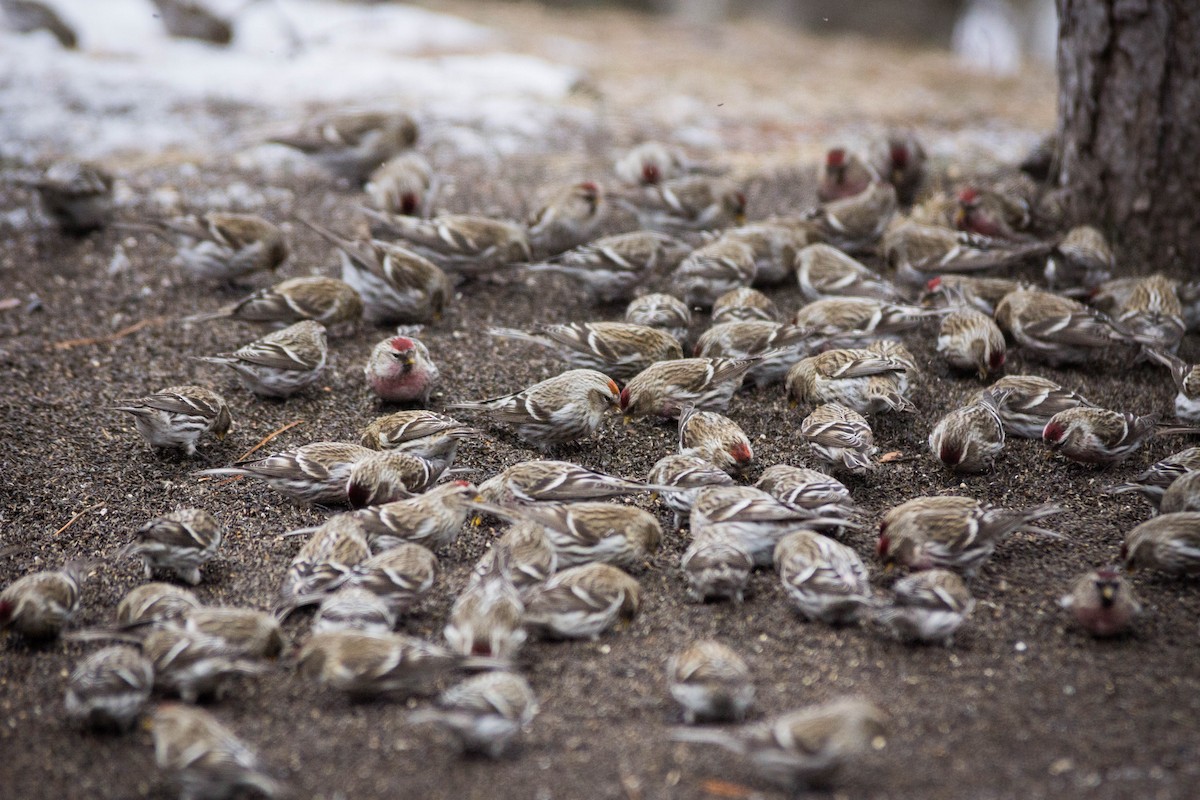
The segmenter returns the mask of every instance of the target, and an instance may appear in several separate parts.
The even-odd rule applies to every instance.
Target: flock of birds
[[[314,385],[326,368],[327,339],[369,324],[403,326],[375,347],[365,367],[365,381],[383,402],[416,405],[371,421],[359,442],[317,442],[198,474],[250,477],[303,504],[352,507],[310,530],[282,577],[273,612],[202,605],[190,590],[222,545],[223,525],[208,511],[184,508],[148,522],[120,554],[142,559],[148,581],[123,597],[110,628],[67,632],[66,637],[114,642],[82,659],[66,683],[68,717],[92,728],[130,729],[157,693],[183,701],[156,705],[152,716],[157,762],[177,777],[184,798],[223,798],[245,787],[275,797],[285,789],[232,732],[196,702],[228,691],[235,676],[260,674],[282,653],[301,675],[354,698],[422,694],[448,676],[469,674],[410,719],[450,730],[466,752],[505,756],[537,712],[537,699],[519,669],[526,638],[594,639],[639,614],[637,570],[665,535],[658,516],[611,498],[653,491],[689,532],[680,567],[691,599],[741,601],[752,570],[772,566],[801,616],[830,625],[860,624],[904,641],[949,644],[974,607],[969,583],[1004,539],[1016,532],[1059,537],[1041,524],[1060,507],[998,508],[958,496],[915,497],[883,514],[875,556],[908,571],[883,595],[872,586],[864,556],[838,538],[859,524],[850,487],[881,467],[870,418],[915,410],[909,387],[922,376],[900,335],[926,324],[940,324],[936,348],[952,369],[988,380],[1004,367],[1007,337],[1031,359],[1082,367],[1117,350],[1167,366],[1179,389],[1176,413],[1182,422],[1200,421],[1200,373],[1174,355],[1186,330],[1200,322],[1200,288],[1162,277],[1113,278],[1114,259],[1102,233],[1087,225],[1062,231],[1061,195],[1046,185],[1042,159],[943,190],[912,134],[892,134],[864,155],[833,147],[819,168],[819,205],[808,212],[745,223],[747,199],[735,180],[660,143],[642,143],[618,159],[612,188],[589,182],[560,187],[526,223],[437,212],[438,176],[414,149],[418,126],[404,114],[366,112],[325,117],[280,142],[308,154],[340,179],[365,188],[371,236],[347,237],[297,216],[338,251],[342,277],[295,277],[195,320],[221,318],[279,328],[233,352],[205,356],[258,397],[285,398]],[[480,430],[427,406],[440,375],[415,326],[437,321],[460,283],[530,279],[561,275],[596,303],[629,302],[624,321],[579,322],[489,333],[555,353],[570,369],[514,393],[446,406],[481,425],[504,426],[543,455],[591,436],[608,416],[678,420],[678,453],[661,458],[642,481],[544,457],[517,463],[475,485],[453,468],[458,446]],[[848,697],[733,727],[691,727],[691,723],[745,722],[756,695],[747,662],[723,643],[699,640],[675,655],[667,667],[670,692],[683,709],[680,741],[718,744],[745,756],[765,775],[791,787],[824,784],[883,741],[887,714],[863,697]],[[1100,408],[1075,392],[1038,375],[1006,375],[934,424],[928,443],[936,462],[955,473],[987,472],[1008,437],[1036,438],[1067,459],[1095,465],[1122,462],[1153,436],[1194,429],[1159,427],[1156,417]],[[110,226],[150,232],[174,244],[183,269],[199,280],[225,284],[283,264],[290,250],[283,230],[257,215],[226,213],[149,221],[113,220],[112,178],[94,165],[62,162],[35,176],[12,178],[36,189],[44,212],[71,236]],[[1200,573],[1200,448],[1189,448],[1111,491],[1141,493],[1162,512],[1127,533],[1120,565],[1081,574],[1062,601],[1078,624],[1097,637],[1126,633],[1141,610],[1122,568]],[[798,431],[825,472],[776,463],[752,487],[738,481],[755,457],[751,440],[725,411],[742,383],[783,384],[790,401],[806,410]],[[171,386],[120,405],[149,445],[192,455],[204,435],[224,436],[234,423],[227,402],[209,387]],[[59,637],[79,606],[91,563],[73,562],[19,579],[0,593],[0,626],[32,640]],[[452,606],[441,645],[393,631],[436,583],[438,558],[470,521],[487,515],[507,523]],[[786,322],[763,290],[796,281],[807,303]],[[290,650],[279,621],[314,605],[313,630],[301,646]],[[713,323],[684,354],[694,309],[709,310]],[[1007,277],[1014,267],[1045,264],[1045,287]],[[887,274],[861,262],[877,255]]]

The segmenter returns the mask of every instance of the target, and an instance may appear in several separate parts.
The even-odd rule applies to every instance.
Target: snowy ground
[[[421,122],[463,129],[453,134],[460,144],[480,146],[478,132],[488,133],[488,146],[502,153],[541,131],[560,114],[552,110],[578,77],[574,69],[527,55],[506,52],[502,35],[464,19],[401,5],[369,6],[310,0],[261,0],[247,6],[244,0],[223,0],[210,5],[236,15],[235,42],[227,48],[167,37],[149,0],[56,0],[53,4],[80,35],[80,49],[65,52],[49,34],[21,35],[0,27],[0,156],[23,162],[70,153],[87,159],[198,150],[213,155],[243,148],[256,132],[295,120],[317,105],[395,107],[419,112],[436,106],[438,118]]]

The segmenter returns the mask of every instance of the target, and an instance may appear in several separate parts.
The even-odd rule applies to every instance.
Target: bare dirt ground
[[[972,586],[979,607],[952,649],[905,647],[860,630],[801,623],[791,611],[772,572],[758,573],[745,606],[687,604],[677,566],[686,539],[673,533],[641,574],[645,610],[629,629],[592,643],[532,643],[521,659],[543,707],[518,757],[501,763],[461,760],[435,731],[406,724],[410,703],[352,703],[299,680],[283,666],[212,707],[301,798],[681,798],[783,796],[731,755],[668,741],[680,715],[666,692],[663,667],[668,656],[696,637],[716,637],[743,653],[754,672],[760,716],[850,693],[866,695],[891,714],[887,746],[839,784],[835,798],[1190,797],[1199,778],[1200,679],[1195,662],[1200,597],[1191,583],[1140,574],[1134,579],[1148,612],[1135,638],[1100,643],[1069,629],[1056,601],[1076,573],[1115,560],[1123,533],[1150,515],[1144,503],[1098,492],[1189,443],[1177,436],[1155,441],[1120,467],[1102,473],[1048,458],[1037,442],[1012,441],[992,474],[959,481],[923,454],[931,422],[980,386],[951,376],[934,355],[932,329],[905,337],[925,371],[914,392],[919,414],[875,420],[881,448],[921,456],[851,484],[864,526],[847,540],[869,559],[879,514],[914,495],[951,493],[1005,506],[1060,502],[1065,543],[1018,537],[1002,546]],[[246,325],[182,325],[177,319],[238,295],[186,283],[160,243],[108,231],[77,242],[42,229],[6,233],[0,256],[0,297],[40,297],[40,307],[0,311],[0,538],[30,547],[0,562],[0,584],[74,556],[111,558],[145,520],[180,506],[207,507],[229,527],[222,557],[196,591],[204,602],[268,607],[297,542],[275,534],[322,520],[324,512],[292,505],[261,485],[197,481],[192,470],[225,465],[281,425],[303,420],[268,446],[276,450],[317,440],[349,440],[381,410],[362,383],[361,366],[382,329],[334,341],[327,376],[318,389],[284,402],[256,402],[223,373],[190,357],[227,350],[260,334]],[[730,163],[760,170],[748,183],[752,218],[795,209],[812,201],[812,171],[785,166],[815,155],[825,135],[883,123],[917,124],[951,141],[961,129],[1037,131],[1051,124],[1052,89],[1043,73],[1004,83],[954,74],[950,59],[855,41],[821,41],[747,23],[714,35],[614,13],[548,14],[520,4],[455,5],[508,32],[518,47],[545,48],[548,30],[590,41],[587,91],[576,102],[611,105],[606,142],[659,133],[652,106],[690,93],[714,114],[725,114]],[[0,644],[0,796],[16,798],[172,797],[171,785],[155,771],[148,733],[94,737],[72,730],[62,720],[62,692],[71,667],[91,646],[59,642],[38,648],[10,637]],[[619,318],[619,307],[587,307],[567,282],[466,287],[445,319],[422,334],[445,379],[432,407],[516,389],[561,370],[550,357],[480,335],[486,325]],[[115,400],[186,381],[212,385],[230,401],[238,427],[223,443],[209,442],[191,461],[151,453],[122,416],[106,410]],[[560,154],[517,161],[459,185],[454,208],[523,211],[521,199],[549,179],[607,175],[607,151],[569,133]],[[1016,351],[1007,369],[1053,377],[1107,406],[1169,415],[1173,391],[1163,373],[1114,358],[1097,369],[1064,372],[1030,364]],[[754,439],[758,465],[811,463],[796,431],[801,416],[776,388],[739,394],[730,413]],[[560,453],[591,467],[638,477],[674,446],[674,429],[611,420],[595,438]],[[443,559],[441,586],[402,630],[437,640],[453,597],[496,530],[468,529]],[[274,220],[298,211],[351,231],[357,197],[317,182],[291,181],[258,209]],[[143,581],[138,563],[109,560],[88,585],[77,627],[106,623],[123,593]],[[213,164],[192,175],[161,163],[125,173],[137,192],[166,185],[193,192],[262,179]],[[463,447],[459,464],[476,467],[480,479],[534,454],[499,430],[488,441]],[[280,277],[335,271],[328,249],[305,231],[290,229],[295,253]],[[64,340],[103,336],[148,319],[149,325],[116,341],[63,347]],[[109,274],[116,243],[123,242],[131,266]],[[3,212],[32,201],[16,190],[0,197]],[[789,312],[801,302],[790,286],[773,296]],[[296,640],[306,636],[307,618],[298,614],[286,627]],[[642,497],[635,502],[669,520],[663,508]],[[1191,336],[1182,355],[1200,356]]]

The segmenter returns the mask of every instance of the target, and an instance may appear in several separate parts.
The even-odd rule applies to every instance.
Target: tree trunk
[[[1200,266],[1200,90],[1200,4],[1194,0],[1057,0],[1059,15],[1058,78],[1059,141],[1057,157],[1059,183],[1069,190],[1068,210],[1072,220],[1099,225],[1115,239],[1129,267],[1138,267],[1133,258],[1154,269],[1186,264],[1190,270]]]

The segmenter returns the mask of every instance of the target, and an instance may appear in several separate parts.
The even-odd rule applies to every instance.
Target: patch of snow
[[[210,154],[235,152],[262,139],[247,140],[247,125],[294,124],[318,107],[378,107],[407,109],[423,121],[477,126],[522,142],[554,122],[546,104],[564,98],[579,76],[574,69],[529,56],[503,52],[500,37],[488,29],[455,17],[400,5],[354,5],[321,0],[213,0],[210,6],[230,13],[238,8],[233,45],[224,48],[166,36],[150,0],[58,0],[52,4],[78,31],[81,49],[64,52],[51,37],[0,31],[0,148],[0,155],[27,160],[70,153],[82,158],[197,150]],[[296,167],[276,154],[284,170]]]

